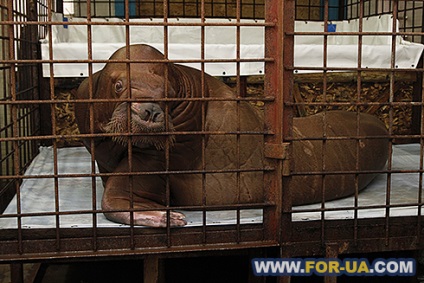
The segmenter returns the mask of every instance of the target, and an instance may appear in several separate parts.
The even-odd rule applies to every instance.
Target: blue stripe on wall
[[[340,1],[338,0],[327,0],[328,2],[329,9],[328,14],[329,20],[339,20],[339,9]],[[324,5],[326,0],[321,0],[321,20],[325,19],[324,18]]]
[[[115,0],[115,16],[124,18],[125,16],[125,0]],[[136,3],[133,1],[129,0],[129,16],[136,16]]]

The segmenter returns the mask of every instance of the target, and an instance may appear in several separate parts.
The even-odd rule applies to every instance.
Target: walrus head
[[[109,62],[102,71],[99,81],[104,82],[104,84],[99,86],[99,91],[107,91],[110,98],[127,100],[122,102],[118,102],[113,105],[111,114],[104,114],[108,119],[102,121],[101,127],[104,132],[116,134],[131,133],[130,137],[126,135],[117,135],[113,137],[114,141],[125,144],[131,140],[131,143],[140,147],[152,145],[159,149],[164,149],[167,141],[171,147],[175,139],[174,135],[168,134],[174,130],[171,116],[163,100],[159,100],[168,97],[173,97],[175,94],[174,88],[170,82],[165,81],[164,70],[167,64],[137,63],[119,63]],[[163,59],[163,55],[154,49],[150,50],[145,48],[141,50],[135,50],[138,48],[131,48],[130,56],[131,60],[152,60]],[[117,51],[110,59],[126,59],[125,47]],[[167,92],[165,95],[165,88]]]

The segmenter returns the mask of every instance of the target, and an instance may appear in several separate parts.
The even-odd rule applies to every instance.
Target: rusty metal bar
[[[226,63],[226,62],[230,63],[239,62],[241,63],[270,61],[273,59],[265,58],[266,59],[260,58],[253,58],[249,59],[197,59],[192,60],[188,59],[186,60],[182,59],[168,60],[164,59],[150,60],[134,60],[131,62],[138,63]],[[50,63],[48,64],[57,63],[110,63],[108,62],[115,63],[126,63],[126,60],[97,60],[92,59],[82,60],[61,60],[47,59],[25,60],[19,60],[13,59],[15,60],[0,60],[0,63],[7,64],[30,63]]]
[[[326,240],[325,218],[325,194],[326,180],[327,174],[323,174],[321,181],[321,206],[322,210],[321,215],[321,245],[325,245]],[[324,112],[322,130],[323,133],[322,146],[321,167],[323,172],[327,171],[327,157],[327,143],[326,139],[327,135],[327,121],[325,113],[326,113],[327,109],[325,109]],[[323,69],[327,68],[328,50],[328,35],[324,34],[323,43]],[[323,9],[324,13],[324,33],[328,32],[328,21],[329,5],[328,1],[324,1],[324,5]],[[324,103],[327,104],[327,72],[323,70],[323,91]]]
[[[335,208],[326,208],[306,209],[298,209],[292,210],[292,212],[297,213],[305,212],[309,212],[336,211],[340,211],[348,209],[351,210],[363,210],[381,208],[389,208],[404,207],[419,206],[423,205],[423,202],[413,202],[409,203],[395,204],[373,205],[369,205],[357,207],[351,206]]]
[[[26,137],[20,137],[0,138],[0,142],[17,141],[38,140],[58,138],[66,137],[73,138],[79,138],[102,137],[114,137],[119,135],[115,134],[110,134],[80,134],[58,135],[49,135]],[[238,135],[236,134],[253,135],[260,134],[267,135],[271,135],[275,133],[270,131],[266,132],[246,132],[242,131],[238,132],[220,132],[208,131],[204,132],[200,131],[194,132],[180,132],[179,135],[202,134],[225,135]],[[326,140],[342,140],[367,138],[367,136],[357,136],[345,137],[342,136],[338,137],[327,137]],[[395,138],[419,138],[422,136],[418,134],[408,135],[394,135],[390,136],[394,139]],[[322,140],[322,138],[312,138],[300,137],[298,138],[287,138],[287,141],[316,140]],[[369,137],[369,139],[381,139],[385,136],[372,136],[374,137]],[[132,136],[140,136],[142,135],[147,136],[155,134],[149,133],[144,134],[138,134]],[[175,132],[162,132],[161,135],[173,134]],[[127,133],[125,134],[120,134],[119,136],[128,136],[132,135]]]
[[[240,66],[240,62],[236,62],[236,98],[241,96],[240,88],[241,90],[241,83],[240,74],[241,70]],[[241,55],[240,47],[241,43],[241,30],[240,26],[236,26],[236,59],[240,59]],[[236,214],[236,228],[237,232],[236,243],[240,243],[241,239],[240,225],[240,211],[241,210],[237,209]],[[236,168],[240,168],[241,164],[240,157],[240,146],[241,146],[239,133],[236,137],[236,145],[237,143],[236,154],[237,158],[236,163]],[[236,107],[237,131],[240,131],[241,120],[240,115],[240,101],[236,101]],[[238,191],[237,196],[238,194],[238,199],[237,203],[240,203],[241,185],[240,176],[240,172],[236,172],[236,184]],[[236,22],[240,22],[241,18],[241,0],[236,0]]]
[[[19,25],[23,24],[40,26],[39,25],[51,26],[56,25],[80,25],[84,26],[88,25],[93,26],[149,26],[192,26],[196,27],[207,26],[223,26],[221,27],[230,26],[228,27],[237,26],[250,26],[255,27],[260,26],[267,27],[274,26],[274,23],[266,22],[259,22],[252,23],[246,22],[233,23],[229,21],[221,22],[195,22],[191,23],[179,22],[123,22],[77,22],[55,21],[27,21],[11,20],[7,20],[2,23],[8,25]]]
[[[144,281],[142,282],[151,283],[158,283],[165,282],[164,279],[164,266],[163,261],[159,256],[155,255],[149,255],[151,256],[146,256],[143,262],[144,274]]]
[[[164,25],[164,58],[167,59],[169,58],[169,31],[168,26]],[[171,229],[170,220],[170,210],[167,210],[167,223],[166,227],[167,239],[167,247],[171,247],[172,245]],[[166,175],[166,207],[171,207],[171,193],[170,188],[171,190],[169,175]],[[165,171],[169,171],[170,167],[170,161],[169,163],[170,155],[170,148],[169,141],[166,142],[165,157]],[[165,23],[169,22],[168,21],[170,6],[170,2],[163,0],[163,18]],[[165,83],[164,87],[165,91],[165,97],[168,97],[168,90],[169,86],[168,81],[169,75],[168,68],[165,68]],[[166,102],[165,114],[167,112],[166,119],[168,119],[169,113],[169,106]],[[168,130],[168,122],[166,122],[166,126]]]
[[[20,155],[18,141],[12,142],[13,154],[13,171],[15,175],[20,175]],[[10,112],[11,117],[12,131],[11,135],[16,138],[19,136],[18,121],[18,112],[16,106],[12,106]],[[15,39],[14,26],[10,25],[8,28],[8,33],[9,41],[8,52],[9,50],[8,57],[11,58],[15,58]],[[17,234],[18,248],[16,252],[19,254],[23,254],[22,239],[23,239],[22,235],[21,218],[17,218],[18,225]],[[17,213],[21,213],[20,185],[18,182],[14,182],[15,192],[16,190],[17,206]],[[17,84],[15,66],[11,64],[10,71],[10,81],[12,86]],[[9,21],[13,21],[13,13],[14,9],[12,1],[8,1],[8,12],[7,16]],[[10,91],[11,100],[16,102],[17,98],[16,89],[11,86]]]
[[[206,192],[206,174],[202,173],[202,209],[202,244],[207,244],[207,229],[206,225],[207,219],[206,210],[205,208],[207,203]],[[205,98],[206,94],[205,73],[205,62],[202,61],[201,64],[201,97]],[[202,171],[206,170],[206,135],[202,135]],[[201,33],[201,60],[205,60],[205,26],[202,26],[200,31]],[[203,0],[200,3],[200,17],[201,23],[205,23],[206,19],[205,1]],[[204,102],[202,102],[202,130],[206,130],[206,106]]]
[[[59,213],[51,212],[30,213],[12,214],[4,214],[0,215],[0,218],[7,218],[43,216],[56,216],[57,214],[62,215],[71,215],[90,214],[93,212],[98,213],[102,213],[102,210],[94,210],[71,211],[69,212],[63,211]],[[226,210],[243,209],[251,209],[267,207],[271,207],[275,205],[274,203],[259,203],[255,204],[226,205],[206,205],[204,208],[210,211]],[[424,204],[423,202],[414,202],[410,203],[395,204],[383,205],[371,205],[363,206],[356,208],[359,210],[377,209],[386,208],[408,208],[418,206],[423,206]],[[292,213],[319,212],[344,211],[347,209],[356,209],[350,206],[348,207],[329,208],[303,209],[296,209],[291,211]],[[184,210],[189,211],[194,210],[198,210],[198,206],[177,206],[170,208],[165,208],[159,209],[164,211],[173,210]],[[120,212],[131,211],[135,212],[148,211],[152,209],[148,209],[135,208],[130,210],[110,210],[116,212]]]
[[[96,153],[96,147],[94,138],[90,139],[91,155],[91,174],[93,175],[91,178],[92,203],[92,207],[93,211],[92,216],[93,225],[92,234],[92,238],[91,243],[93,251],[97,251],[98,249],[97,217],[98,213],[93,212],[97,209],[97,198],[96,171],[96,163],[95,159]],[[88,63],[88,73],[89,77],[88,86],[89,92],[88,97],[90,101],[89,104],[90,134],[94,134],[95,123],[93,118],[94,114],[94,108],[95,104],[92,102],[94,94],[93,71],[93,67],[92,63]],[[92,26],[87,24],[87,39],[88,59],[93,59],[92,30]],[[91,23],[91,0],[87,2],[87,23]]]
[[[75,103],[87,103],[94,102],[98,103],[113,102],[167,102],[190,101],[206,101],[204,102],[213,101],[256,101],[259,99],[256,97],[248,97],[230,98],[208,97],[203,98],[195,97],[189,97],[185,99],[179,98],[140,98],[134,99],[130,98],[114,99],[84,99],[76,99],[72,101]],[[54,101],[48,101],[35,99],[33,100],[24,100],[12,101],[8,100],[4,101],[0,101],[0,105],[19,105],[36,104],[56,104],[70,102],[67,100],[62,100],[58,99]],[[261,97],[261,101],[268,102],[274,101],[274,97],[267,96],[262,98]],[[364,102],[365,103],[360,104],[368,105],[378,104],[370,102],[368,104]],[[396,103],[400,104],[403,102],[398,102]]]
[[[353,232],[354,244],[357,244],[358,236],[358,211],[357,207],[359,206],[358,196],[359,198],[359,174],[355,174],[355,184],[354,207],[355,207],[354,214],[354,228]],[[361,102],[362,78],[361,73],[359,70],[357,74],[356,102]],[[358,56],[357,67],[360,68],[362,67],[362,54],[363,36],[362,34],[358,36],[358,50],[357,48]],[[358,31],[363,34],[364,1],[359,2],[359,20]],[[356,163],[355,168],[358,173],[359,171],[360,139],[356,141]],[[359,118],[359,106],[356,109],[357,114],[356,125],[356,133],[359,134],[360,119]]]
[[[174,175],[179,174],[194,174],[209,173],[213,174],[220,173],[234,173],[266,171],[270,172],[276,169],[273,167],[265,167],[263,168],[235,169],[217,170],[201,170],[179,171],[170,171],[166,172],[160,171],[138,172],[127,173],[123,172],[119,173],[106,173],[84,174],[63,174],[51,175],[47,174],[43,175],[36,175],[26,176],[20,175],[0,176],[0,179],[7,179],[11,178],[20,180],[23,179],[30,179],[53,178],[57,177],[60,178],[85,177],[102,176],[108,177],[113,176],[127,176],[131,175],[135,176],[146,175],[170,174]],[[292,176],[305,175],[339,175],[354,174],[359,172],[353,170],[351,171],[333,171],[324,173],[321,171],[313,171],[302,173],[295,172],[291,173]],[[401,173],[405,174],[410,173],[424,173],[424,170],[393,170],[384,169],[380,170],[370,170],[366,172],[361,172],[361,174],[392,173]],[[267,157],[272,159],[275,157]]]
[[[294,77],[292,69],[294,64],[294,43],[295,37],[289,34],[294,32],[295,1],[285,1],[284,6],[282,8],[283,13],[281,15],[283,22],[283,42],[282,59],[283,61],[281,66],[282,70],[282,81],[280,86],[282,89],[282,103],[283,101],[282,110],[282,141],[278,140],[278,143],[282,142],[287,143],[293,136],[292,120],[294,115],[293,108],[290,104],[294,101],[293,97]],[[279,212],[282,213],[281,222],[281,230],[280,241],[283,245],[289,242],[293,233],[291,216],[292,202],[290,189],[291,177],[283,177],[282,182],[282,190],[281,201],[282,206]],[[284,171],[292,171],[293,163],[291,162],[288,164],[282,164],[282,175],[286,175]],[[289,148],[288,154],[291,154],[292,148]],[[284,251],[284,247],[281,256],[288,252]]]
[[[24,283],[24,271],[23,264],[21,263],[13,263],[15,264],[10,264],[10,270],[11,282],[16,283]]]
[[[99,176],[103,176],[107,177],[114,176],[127,176],[132,175],[136,176],[145,175],[170,174],[176,175],[177,174],[183,174],[220,173],[234,173],[266,171],[271,171],[276,170],[272,167],[266,167],[264,168],[234,169],[230,170],[209,170],[173,171],[164,172],[160,171],[139,172],[127,173],[106,173],[84,174],[63,174],[51,175],[47,174],[43,175],[30,175],[32,176],[16,175],[0,176],[0,179],[15,179],[20,180],[27,179],[58,178],[88,177]],[[416,173],[424,173],[424,170],[419,169],[415,170],[392,170],[385,169],[381,170],[370,170],[366,172],[361,172],[361,174],[377,174],[391,173],[396,174],[403,173],[401,174]],[[339,175],[354,174],[359,172],[353,170],[351,171],[333,171],[324,173],[321,171],[314,171],[303,173],[299,173],[295,172],[291,173],[292,176],[305,175]],[[273,156],[268,158],[274,158]]]
[[[406,36],[411,35],[422,35],[424,32],[409,32],[405,31],[393,32],[373,32],[369,31],[357,32],[327,32],[329,31],[323,32],[304,32],[299,31],[295,32],[291,32],[288,34],[292,35],[307,36],[320,36],[327,35],[348,36],[360,36],[358,35],[367,36],[390,36],[395,34],[400,35]]]
[[[7,218],[24,217],[45,216],[68,215],[72,215],[89,214],[93,212],[97,213],[101,213],[104,211],[100,209],[93,210],[66,211],[57,212],[44,212],[30,213],[8,214],[1,214],[0,218]],[[253,209],[257,208],[270,207],[275,205],[275,203],[248,203],[250,204],[216,205],[206,205],[201,208],[207,209],[210,211],[228,210],[245,209]],[[190,211],[199,209],[199,206],[192,205],[194,206],[176,206],[165,208],[158,209],[163,211],[176,210],[183,210]],[[132,209],[120,210],[109,210],[112,212],[122,212],[129,211],[135,212],[148,211],[152,210],[148,208],[130,208]],[[405,205],[398,205],[398,207],[402,207]],[[386,206],[377,206],[381,208]],[[405,204],[406,207],[409,204]]]
[[[126,78],[129,83],[129,97],[132,98],[132,91],[130,75],[131,73],[131,64],[132,60],[129,47],[130,45],[130,27],[126,25],[125,29],[126,41],[126,59],[129,59],[126,63]],[[135,235],[134,214],[133,212],[130,212],[130,249],[134,250],[136,246],[134,235]],[[134,171],[133,166],[133,144],[131,141],[133,137],[130,134],[128,145],[128,164],[129,172],[131,173]],[[130,209],[134,209],[134,175],[130,174],[129,177],[129,183],[130,205]],[[127,103],[127,128],[131,130],[131,126],[132,121],[131,116],[131,105]],[[129,0],[124,0],[125,8],[125,21],[129,23],[130,13]],[[165,58],[167,58],[167,48],[165,43]],[[166,37],[167,31],[166,26],[164,29],[164,34]],[[167,84],[165,84],[165,89],[167,89]]]
[[[393,10],[393,14],[392,29],[393,33],[391,43],[391,59],[390,66],[395,69],[396,61],[396,38],[398,10],[398,0],[394,0],[392,8]],[[389,206],[386,210],[385,218],[386,220],[385,231],[386,245],[390,244],[389,243],[390,233],[390,209]],[[392,189],[391,184],[392,174],[388,172],[387,176],[386,195],[386,203],[388,206],[391,202],[391,193]],[[394,102],[394,83],[395,85],[394,71],[390,73],[390,87],[389,102],[392,103]],[[392,170],[393,162],[393,154],[392,150],[393,140],[389,140],[389,154],[387,168]],[[389,135],[393,135],[393,119],[394,121],[393,112],[393,107],[390,107],[389,112]]]
[[[54,181],[54,197],[55,221],[55,233],[56,231],[55,239],[56,239],[55,243],[56,251],[60,251],[61,249],[60,224],[59,211],[59,181],[58,177],[53,177]],[[52,134],[56,136],[57,125],[55,103],[50,104],[51,130]],[[53,64],[50,64],[49,67],[50,78],[49,79],[50,101],[54,101],[55,97],[54,88],[54,71]],[[55,138],[52,142],[53,148],[53,158],[54,162],[53,169],[54,175],[58,175],[57,148],[57,143]],[[48,16],[47,20],[52,20],[53,5],[52,1],[48,1]],[[50,25],[49,35],[49,42],[53,42],[52,30]],[[50,45],[49,50],[49,58],[53,58],[53,51]]]
[[[291,70],[295,71],[296,73],[301,70],[316,71],[348,71],[352,72],[355,71],[376,72],[384,70],[385,71],[399,71],[399,69],[397,68],[383,68],[385,69],[377,68],[361,68],[341,67],[329,67],[325,68],[319,67],[299,67],[293,68],[292,66]],[[421,72],[420,69],[404,69],[402,71],[414,73],[415,71],[416,73]]]
[[[339,247],[337,243],[326,243],[325,246],[325,250],[326,250],[325,254],[326,258],[330,259],[334,259],[338,257],[339,251],[338,253]],[[324,282],[327,283],[336,283],[337,281],[337,277],[335,276],[325,276],[324,278]]]
[[[421,138],[419,139],[420,149],[420,165],[419,169],[420,169],[419,177],[418,196],[417,201],[418,203],[422,203],[423,197],[423,182],[424,178],[423,177],[423,173],[421,173],[421,170],[424,169],[424,140],[422,137],[424,134],[424,108],[423,110],[424,105],[422,104],[420,108],[420,117],[419,122],[420,120],[420,129],[419,133],[421,134]],[[422,225],[420,220],[422,217],[422,210],[423,206],[422,205],[418,205],[417,222],[417,229],[416,227],[417,235],[417,241],[421,243],[422,235],[422,231],[421,233]],[[421,79],[421,101],[424,101],[424,76],[422,76]],[[424,16],[423,18],[423,24],[424,22]]]
[[[275,59],[272,63],[265,63],[265,75],[264,88],[266,94],[275,97],[275,102],[271,104],[265,104],[265,119],[266,129],[273,129],[274,135],[265,137],[265,143],[280,145],[283,141],[283,131],[288,131],[288,127],[284,127],[283,121],[283,115],[287,115],[287,112],[283,112],[284,107],[283,102],[285,98],[284,95],[283,82],[290,82],[288,77],[285,77],[283,73],[284,68],[283,56],[288,57],[290,48],[289,43],[284,36],[284,23],[293,21],[293,17],[291,9],[294,5],[294,1],[268,1],[266,6],[265,19],[266,22],[273,22],[275,27],[265,27],[265,57],[270,57]],[[264,209],[264,217],[263,221],[266,228],[264,232],[264,239],[281,242],[282,230],[284,234],[289,233],[289,227],[282,227],[282,206],[283,202],[281,189],[282,187],[282,175],[283,161],[279,159],[272,159],[268,161],[276,170],[272,173],[265,173],[265,184],[270,187],[265,193],[265,201],[275,201],[276,206],[268,209]],[[283,52],[283,40],[284,42],[284,47],[287,47],[287,52]],[[284,122],[289,123],[286,119]],[[290,223],[285,221],[284,224]]]
[[[353,106],[385,106],[387,105],[404,106],[410,105],[415,106],[421,106],[420,102],[416,101],[408,102],[404,101],[388,102],[367,102],[328,102],[327,103],[321,102],[309,102],[306,104],[313,106]],[[172,99],[168,98],[160,99],[127,99],[123,98],[122,100],[110,99],[111,100],[101,99],[96,99],[95,101],[88,99],[77,99],[72,102],[78,103],[97,102],[95,103],[114,102],[174,102],[181,101],[181,99]],[[55,100],[54,102],[50,101],[40,100],[34,99],[36,100],[4,101],[0,101],[0,105],[26,105],[49,104],[57,104],[70,102],[67,100]],[[230,98],[226,99],[220,98],[205,98],[204,101],[256,101],[259,99],[256,97],[248,97],[246,98]],[[287,102],[286,105],[291,106],[305,105],[305,102]],[[272,97],[265,97],[260,100],[266,102],[270,102],[275,99]],[[187,98],[187,101],[203,101],[203,99],[199,98]]]

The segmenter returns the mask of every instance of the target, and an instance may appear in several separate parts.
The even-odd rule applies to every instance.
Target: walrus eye
[[[115,84],[115,91],[116,93],[120,93],[123,89],[123,84],[121,80],[118,80]]]

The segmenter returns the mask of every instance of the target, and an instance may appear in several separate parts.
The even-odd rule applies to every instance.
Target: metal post
[[[337,258],[339,253],[338,251],[339,247],[337,243],[330,243],[326,244],[326,258],[328,258],[332,259]],[[337,281],[337,276],[325,276],[324,281],[326,283],[336,283]]]
[[[150,255],[145,257],[144,262],[144,281],[142,282],[149,283],[159,283],[164,282],[164,273],[163,260],[156,255]]]
[[[15,264],[10,264],[11,282],[14,283],[23,283],[24,281],[23,270],[23,264],[21,263],[13,263]]]

